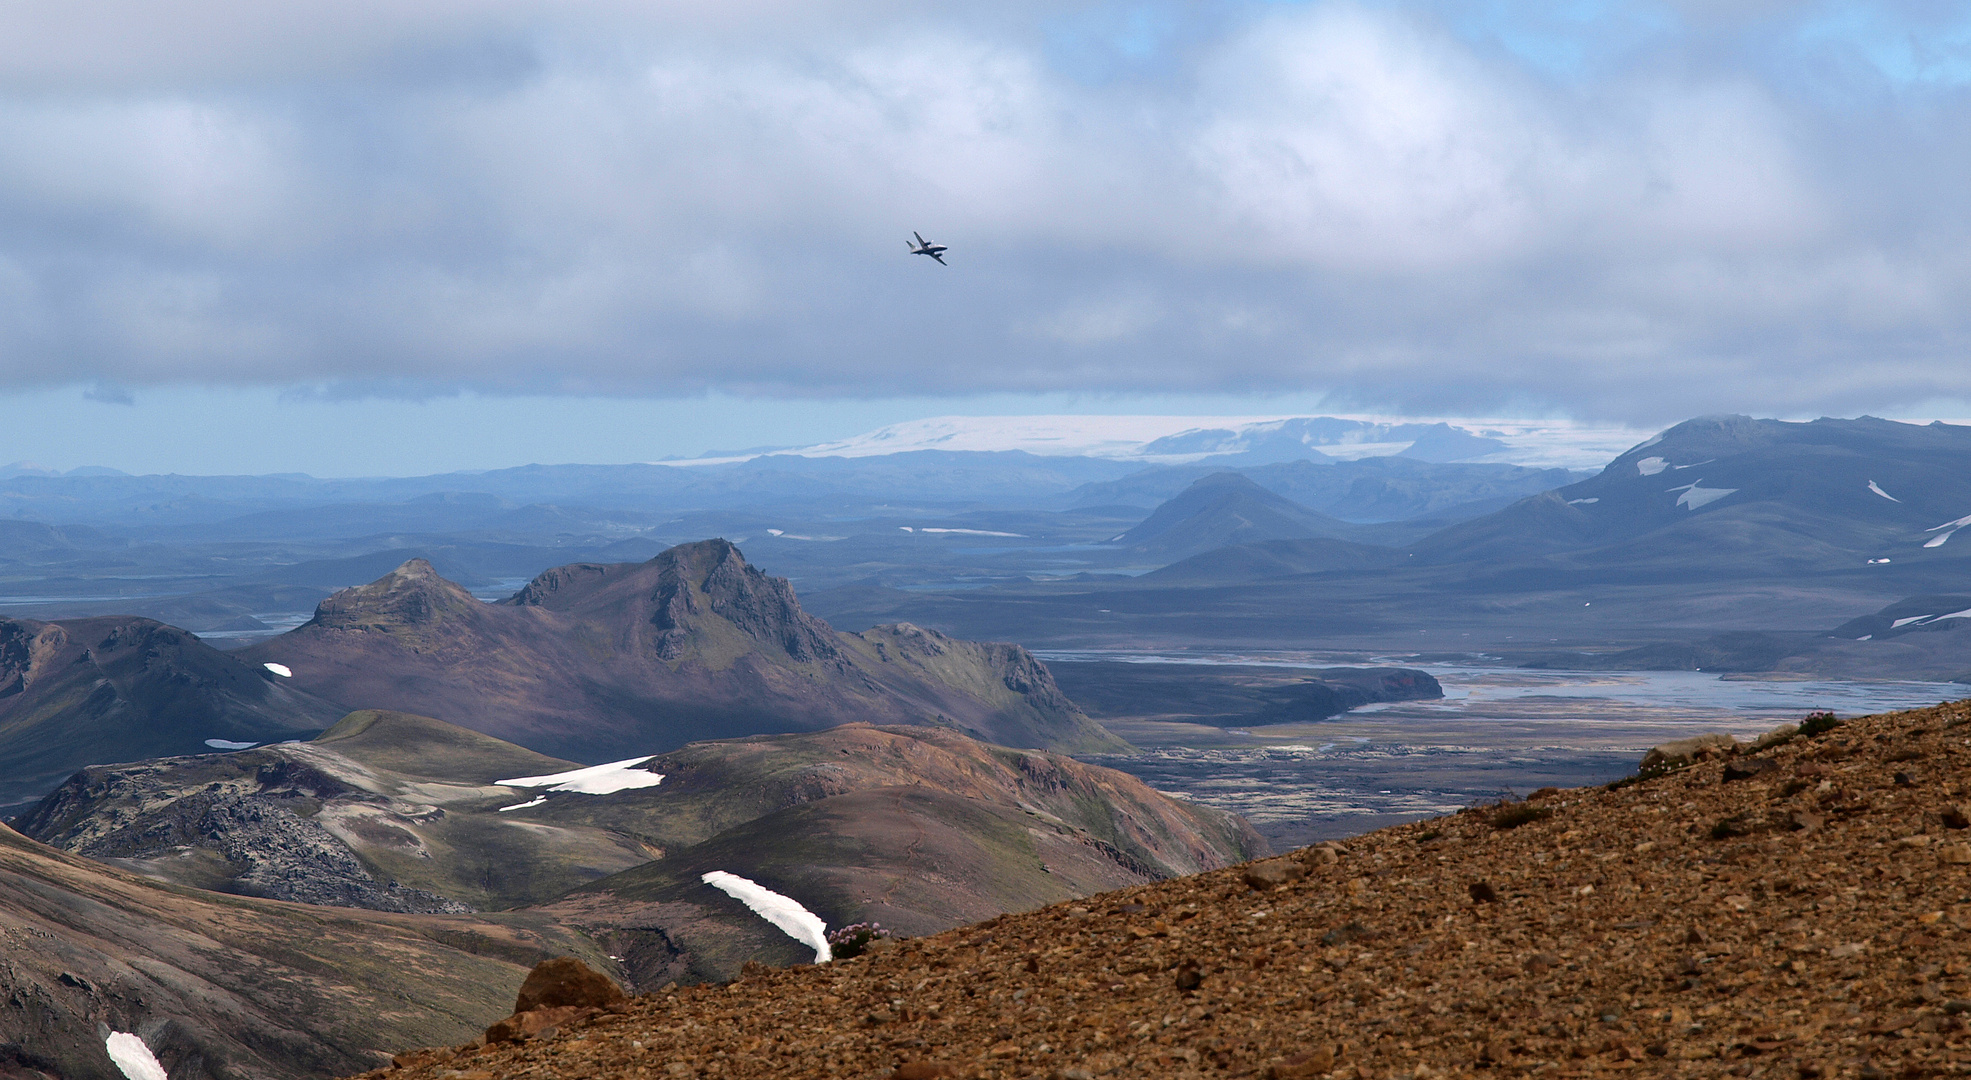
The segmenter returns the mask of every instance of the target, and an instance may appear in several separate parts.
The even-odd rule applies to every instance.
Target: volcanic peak
[[[430,562],[421,557],[409,560],[376,581],[337,592],[322,601],[307,626],[360,631],[391,631],[431,625],[451,616],[468,615],[485,605],[464,588],[440,576]]]

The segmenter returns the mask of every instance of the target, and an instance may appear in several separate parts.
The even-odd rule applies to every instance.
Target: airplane
[[[930,243],[923,238],[920,233],[913,231],[913,235],[916,239],[915,245],[906,240],[913,254],[926,255],[937,261],[941,265],[947,265],[941,256],[949,248],[945,245]]]

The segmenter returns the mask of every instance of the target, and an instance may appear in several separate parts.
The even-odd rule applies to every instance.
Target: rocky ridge
[[[1020,646],[965,641],[904,624],[845,634],[803,611],[789,583],[750,566],[731,542],[710,540],[671,548],[644,563],[574,564],[545,571],[505,602],[485,604],[417,558],[375,581],[324,599],[310,623],[238,653],[253,664],[276,663],[291,671],[293,687],[351,709],[387,709],[435,717],[557,756],[592,762],[667,750],[698,740],[822,729],[853,721],[946,726],[995,744],[1071,751],[1127,750],[1061,693],[1044,667]]]
[[[370,1080],[502,1080],[539,1077],[1054,1077],[1424,1078],[1459,1075],[1584,1076],[1620,1070],[1673,1076],[1922,1077],[1965,1071],[1971,993],[1971,701],[1835,724],[1817,720],[1746,746],[1717,744],[1664,755],[1647,774],[1606,788],[1539,792],[1525,802],[1483,807],[1273,859],[1006,916],[824,965],[748,972],[732,984],[665,989],[519,1042],[407,1052]]]

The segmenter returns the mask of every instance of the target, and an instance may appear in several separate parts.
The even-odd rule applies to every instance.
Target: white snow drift
[[[105,1040],[107,1052],[112,1061],[128,1080],[167,1080],[167,1074],[150,1049],[140,1036],[126,1032],[112,1032]]]
[[[217,750],[232,751],[245,750],[260,745],[256,742],[250,742],[236,741],[217,738],[204,739],[204,744]]]
[[[517,787],[543,787],[552,792],[567,792],[598,795],[633,789],[657,786],[664,779],[664,775],[636,767],[653,759],[655,754],[554,774],[516,778],[497,781],[500,786]]]
[[[504,812],[534,807],[544,804],[547,800],[547,795],[542,795],[526,802],[500,807],[498,808],[498,812]]]
[[[1740,489],[1709,489],[1701,487],[1702,479],[1691,484],[1667,490],[1671,492],[1682,492],[1677,501],[1677,505],[1682,505],[1693,511],[1734,493]]]
[[[1639,460],[1635,464],[1642,476],[1651,476],[1663,472],[1668,464],[1665,458],[1655,456],[1650,456]]]
[[[1926,530],[1926,532],[1939,532],[1939,535],[1924,543],[1924,548],[1933,548],[1941,546],[1950,539],[1955,532],[1971,524],[1971,515],[1963,517]]]
[[[292,671],[288,666],[277,663],[269,662],[262,665],[268,671],[280,677],[287,678],[292,678]]]
[[[1900,502],[1903,501],[1889,494],[1874,481],[1871,480],[1867,482],[1867,489],[1872,492],[1890,501]]]
[[[794,939],[815,949],[815,963],[825,963],[833,958],[826,936],[826,923],[793,899],[767,889],[748,879],[723,871],[713,871],[704,874],[700,880],[738,900],[759,916]]]

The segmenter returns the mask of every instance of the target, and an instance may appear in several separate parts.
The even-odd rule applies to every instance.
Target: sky
[[[1649,427],[1704,413],[1967,415],[1971,288],[1971,3],[1670,0],[957,4],[881,0],[428,0],[422,3],[78,0],[0,6],[0,460],[212,472],[406,473],[540,461],[627,460],[839,438],[916,416],[1051,411],[1565,416]],[[912,230],[951,246],[946,267],[906,252]]]

